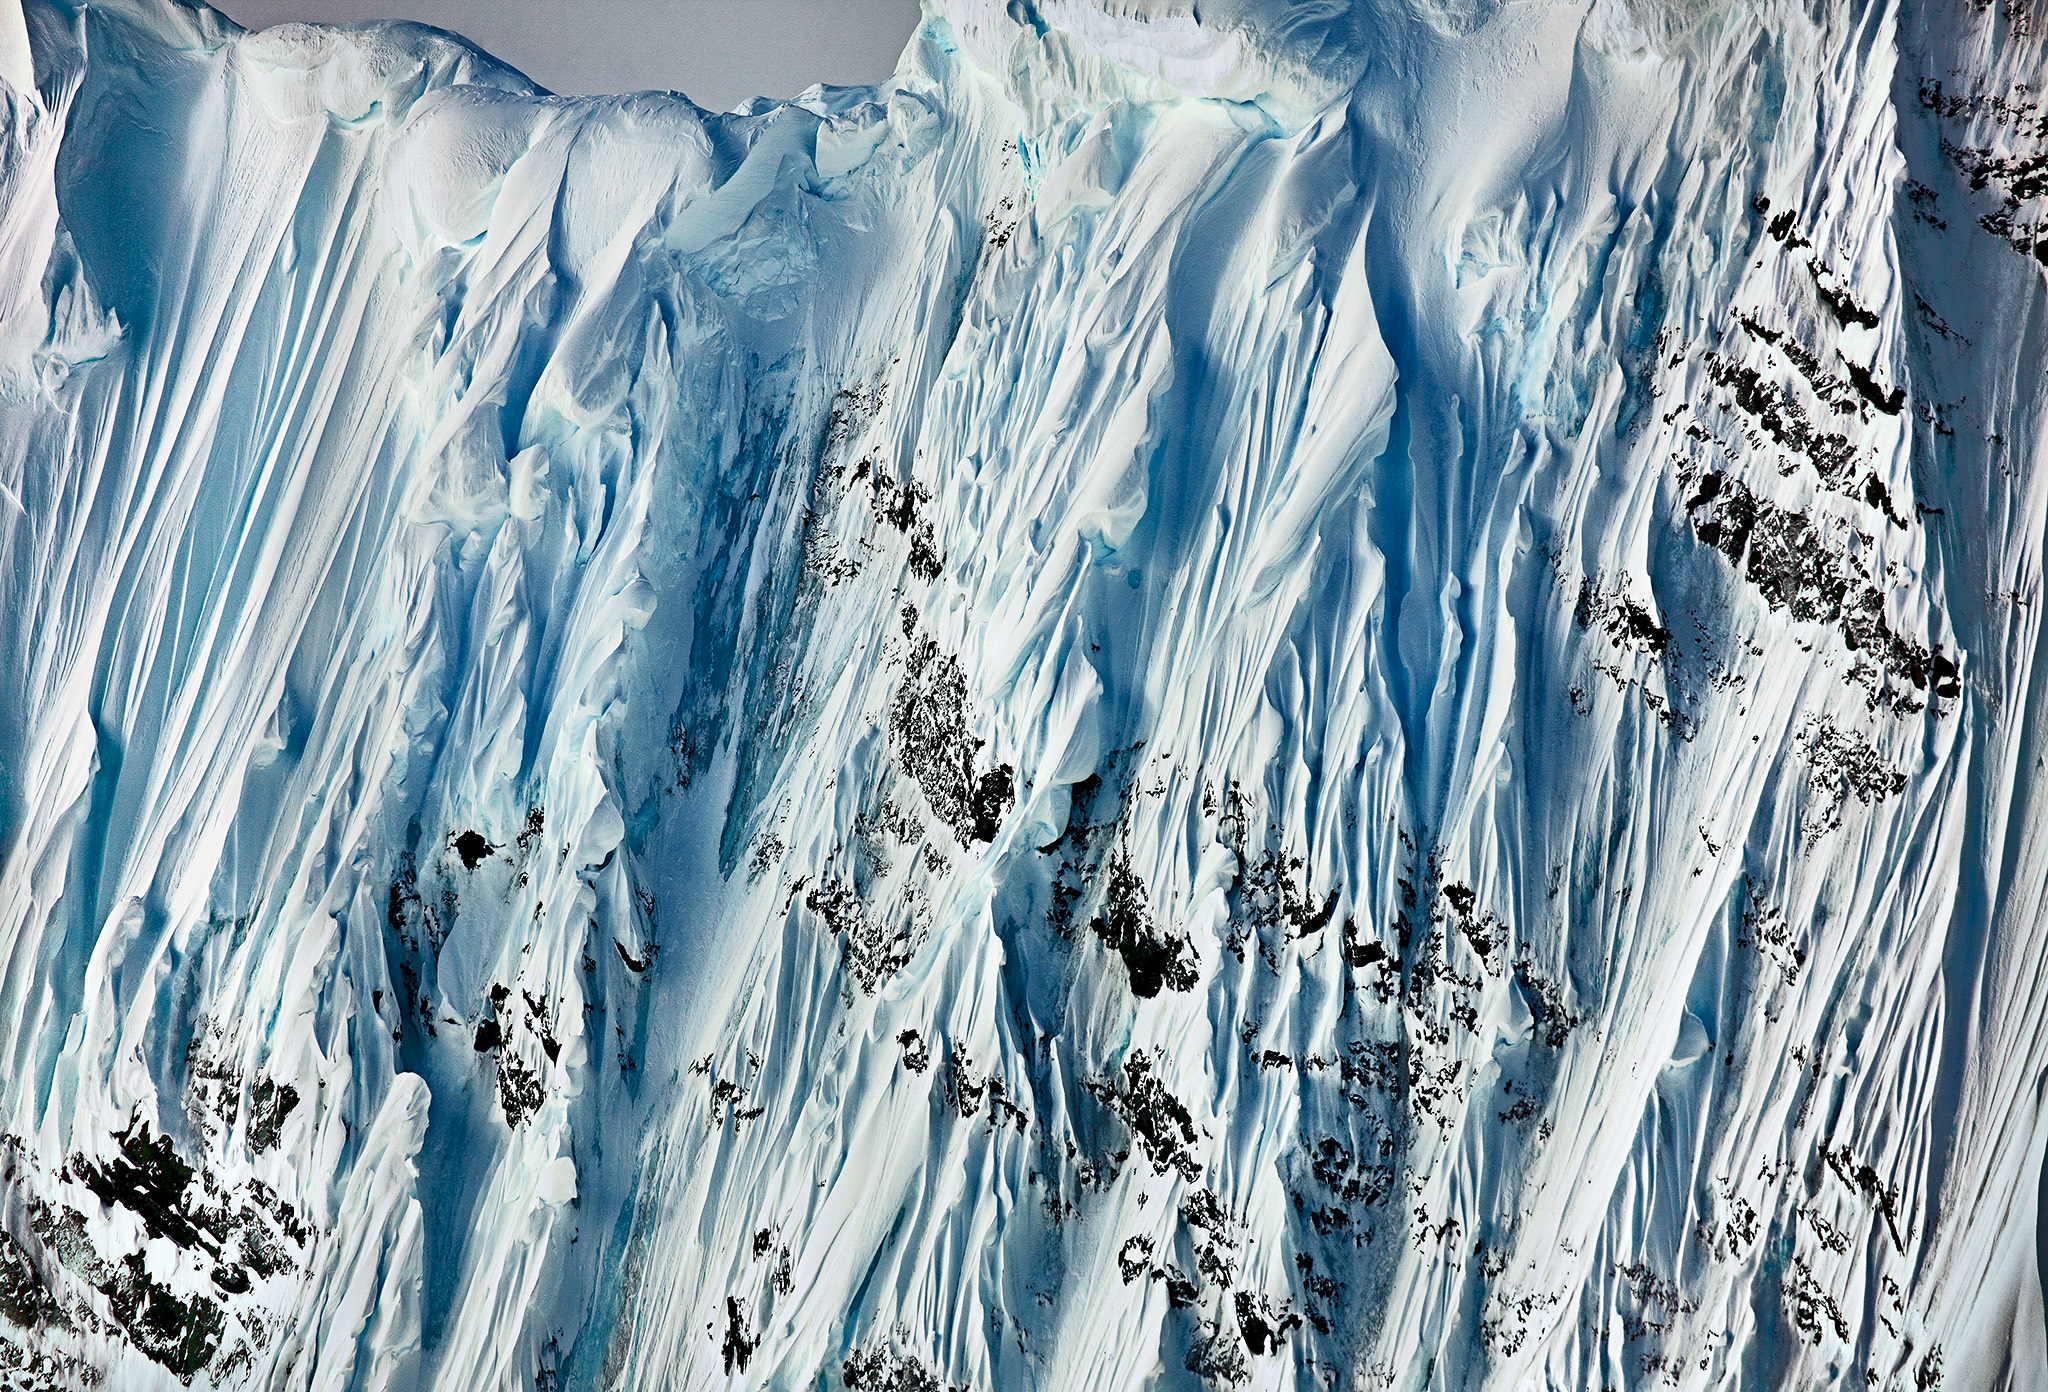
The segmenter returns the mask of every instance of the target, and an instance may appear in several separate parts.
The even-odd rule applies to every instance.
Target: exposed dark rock
[[[109,1262],[98,1255],[86,1236],[83,1216],[67,1208],[60,1215],[40,1205],[31,1212],[31,1223],[42,1243],[67,1267],[107,1297],[112,1316],[137,1349],[187,1383],[217,1355],[225,1318],[218,1303],[203,1296],[179,1297],[147,1276],[141,1251],[131,1253],[119,1263]]]
[[[1265,1295],[1241,1290],[1234,1294],[1234,1304],[1241,1335],[1248,1351],[1255,1356],[1278,1352],[1288,1334],[1302,1324],[1301,1316],[1290,1308],[1291,1302],[1284,1299],[1277,1311]]]
[[[909,917],[875,912],[852,881],[829,872],[804,893],[803,905],[821,920],[827,933],[841,940],[844,964],[863,995],[870,995],[911,961],[922,938]]]
[[[903,629],[909,642],[904,677],[892,704],[889,721],[891,745],[899,764],[917,782],[934,814],[949,826],[962,845],[993,841],[1015,797],[1014,772],[1005,764],[976,773],[976,763],[985,742],[973,734],[964,672],[956,657],[941,651],[935,638],[916,636],[916,611],[904,608]]]
[[[1123,1284],[1129,1285],[1149,1271],[1154,1244],[1149,1237],[1135,1235],[1126,1240],[1119,1252],[1118,1262]]]
[[[903,1052],[903,1064],[913,1073],[922,1073],[930,1066],[930,1051],[928,1041],[924,1040],[919,1031],[913,1028],[905,1030],[898,1035],[897,1041]]]
[[[1574,621],[1580,629],[1599,629],[1618,647],[1635,648],[1661,659],[1672,643],[1672,630],[1659,622],[1653,612],[1630,597],[1618,586],[1610,588],[1600,579],[1585,577],[1582,582],[1574,612]]]
[[[1150,917],[1144,885],[1131,866],[1128,855],[1120,850],[1109,865],[1103,905],[1089,925],[1096,936],[1120,957],[1127,970],[1133,995],[1146,1000],[1158,996],[1163,987],[1178,991],[1192,990],[1198,981],[1192,946],[1185,940],[1162,933]]]
[[[841,1378],[848,1392],[966,1392],[966,1388],[950,1387],[934,1372],[914,1356],[897,1351],[883,1340],[857,1346],[848,1352],[841,1368]]]
[[[465,869],[473,871],[498,849],[479,833],[473,830],[466,830],[451,837],[450,844],[462,861]]]
[[[79,1159],[72,1163],[72,1173],[105,1204],[122,1206],[139,1215],[151,1236],[165,1237],[181,1248],[203,1247],[217,1252],[220,1233],[204,1234],[184,1208],[184,1198],[195,1171],[178,1157],[169,1137],[152,1137],[148,1124],[139,1122],[120,1138],[120,1153],[101,1166]]]
[[[1897,416],[1902,412],[1905,400],[1905,390],[1896,387],[1886,390],[1879,386],[1872,372],[1853,361],[1844,359],[1844,364],[1849,380],[1860,396],[1885,415]]]
[[[283,1124],[301,1100],[291,1085],[278,1085],[267,1077],[261,1077],[251,1089],[249,1142],[252,1153],[261,1154],[278,1145]]]
[[[68,1321],[27,1254],[9,1234],[0,1230],[0,1318],[22,1329],[34,1330],[50,1325],[68,1325]]]
[[[724,1370],[728,1375],[745,1370],[760,1341],[758,1334],[748,1328],[747,1321],[748,1313],[745,1303],[736,1297],[727,1296],[725,1302],[727,1325],[721,1348]]]
[[[500,1054],[496,1077],[496,1091],[508,1126],[515,1129],[543,1104],[545,1098],[545,1088],[538,1075],[523,1062],[513,1050],[505,1050]]]
[[[1806,515],[1778,507],[1729,475],[1711,471],[1700,474],[1686,506],[1697,539],[1736,563],[1769,607],[1787,612],[1793,619],[1833,626],[1849,651],[1868,654],[1883,673],[1946,701],[1960,693],[1959,669],[1954,659],[1894,631],[1885,615],[1884,593],[1840,546],[1833,543]],[[1911,714],[1922,706],[1882,688],[1871,699]]]
[[[1156,1174],[1176,1172],[1191,1183],[1199,1178],[1203,1166],[1189,1153],[1198,1136],[1190,1112],[1153,1073],[1153,1057],[1136,1052],[1125,1059],[1121,1080],[1113,1076],[1088,1081],[1087,1089],[1124,1123],[1139,1143]]]
[[[883,467],[871,467],[865,459],[855,470],[854,478],[870,477],[873,492],[872,509],[875,519],[905,536],[909,542],[908,566],[913,576],[927,583],[937,580],[943,572],[944,557],[937,546],[932,525],[925,512],[933,500],[929,488],[914,479],[899,481]]]

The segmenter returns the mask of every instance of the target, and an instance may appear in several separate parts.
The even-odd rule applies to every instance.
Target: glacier
[[[2029,0],[932,0],[891,81],[708,113],[678,94],[560,99],[452,36],[405,24],[251,32],[180,0],[0,0],[0,1383],[12,1388],[432,1389],[1869,1388],[1951,1392],[2047,1386],[2048,992],[2043,380],[2048,342],[2048,34]]]

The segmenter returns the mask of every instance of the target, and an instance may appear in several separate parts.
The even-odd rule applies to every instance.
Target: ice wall
[[[252,34],[169,0],[25,0],[28,65],[0,72],[0,1378],[34,1388],[1266,1388],[2039,1388],[2048,1369],[2036,1227],[2045,1164],[2041,584],[2047,36],[2014,0],[1789,4],[936,0],[892,83],[710,114],[675,96],[558,100],[448,37],[407,25]]]

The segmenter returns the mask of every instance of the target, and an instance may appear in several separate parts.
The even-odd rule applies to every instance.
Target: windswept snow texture
[[[2048,43],[2027,0],[1359,0],[934,0],[892,83],[710,115],[678,97],[554,99],[449,37],[406,25],[256,34],[166,0],[1,0],[0,231],[0,1386],[38,1389],[1215,1389],[2040,1388],[2048,1376],[2037,1235],[2048,1133],[2047,513]]]

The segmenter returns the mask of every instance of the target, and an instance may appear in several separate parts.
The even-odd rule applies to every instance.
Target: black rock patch
[[[841,1377],[847,1392],[967,1392],[966,1388],[950,1386],[915,1356],[895,1350],[888,1342],[878,1340],[852,1348],[847,1354],[841,1366]]]
[[[1793,619],[1832,626],[1848,651],[1868,654],[1882,673],[1947,701],[1960,694],[1959,667],[1953,658],[1894,631],[1884,613],[1884,594],[1852,557],[1829,539],[1807,515],[1779,507],[1725,473],[1701,473],[1686,507],[1697,539],[1735,563],[1770,608],[1787,612]],[[1900,693],[1878,689],[1871,700],[1910,715],[1925,705]]]
[[[829,934],[841,939],[844,965],[863,995],[870,995],[911,961],[922,938],[910,922],[897,922],[874,910],[851,882],[828,873],[805,893],[803,905],[820,919]]]
[[[1248,1351],[1255,1356],[1277,1353],[1285,1341],[1287,1334],[1302,1324],[1301,1316],[1291,1310],[1289,1301],[1283,1299],[1277,1311],[1265,1295],[1239,1290],[1233,1297],[1241,1335]]]
[[[1133,994],[1142,999],[1156,998],[1164,987],[1179,992],[1191,991],[1198,982],[1192,946],[1186,940],[1163,933],[1151,919],[1144,884],[1132,868],[1127,852],[1120,849],[1109,865],[1102,908],[1090,922],[1091,931],[1124,962]]]
[[[124,1206],[139,1216],[150,1235],[167,1238],[181,1248],[205,1247],[217,1251],[218,1233],[210,1235],[216,1240],[208,1242],[182,1202],[195,1171],[178,1157],[169,1137],[152,1137],[147,1123],[138,1123],[120,1138],[120,1154],[102,1166],[75,1159],[72,1174],[106,1204]]]
[[[930,1065],[931,1058],[928,1040],[924,1040],[916,1028],[901,1031],[896,1040],[903,1051],[903,1065],[913,1073],[922,1074]]]
[[[301,1100],[295,1089],[289,1085],[277,1085],[269,1077],[262,1077],[251,1087],[249,1143],[253,1153],[262,1154],[278,1145],[283,1124]]]
[[[46,1206],[34,1206],[30,1222],[40,1240],[69,1268],[106,1296],[114,1318],[137,1349],[187,1383],[218,1354],[225,1321],[219,1304],[201,1295],[182,1299],[147,1277],[141,1252],[132,1253],[118,1264],[105,1261],[94,1249],[85,1234],[83,1216],[67,1207],[60,1217]]]
[[[1673,635],[1670,629],[1658,621],[1655,613],[1631,597],[1618,585],[1608,586],[1604,576],[1583,578],[1574,611],[1574,622],[1581,630],[1598,629],[1617,647],[1638,649],[1656,658],[1662,658],[1670,647]]]
[[[496,1075],[496,1091],[509,1128],[516,1129],[541,1106],[545,1099],[545,1088],[540,1078],[513,1051],[507,1050],[501,1054]]]
[[[22,1329],[34,1330],[50,1325],[67,1326],[68,1321],[27,1255],[9,1234],[0,1230],[0,1318]]]
[[[727,1296],[725,1302],[727,1325],[721,1351],[725,1371],[727,1375],[744,1371],[760,1341],[759,1335],[747,1327],[747,1310],[745,1302],[735,1297]]]
[[[956,656],[942,652],[935,638],[915,636],[916,612],[907,606],[903,612],[904,632],[909,641],[904,678],[891,706],[889,721],[891,745],[898,763],[917,782],[934,814],[948,826],[962,845],[993,841],[1016,796],[1014,770],[1006,764],[977,771],[977,762],[985,741],[973,735],[965,675]]]
[[[466,830],[450,837],[450,844],[461,859],[466,870],[473,871],[498,849],[481,834],[473,830]]]
[[[1112,1076],[1089,1080],[1085,1087],[1126,1126],[1138,1142],[1157,1175],[1176,1171],[1191,1184],[1200,1178],[1203,1166],[1190,1152],[1198,1137],[1190,1110],[1171,1093],[1153,1072],[1154,1058],[1143,1053],[1134,1053],[1125,1060],[1122,1079]]]

